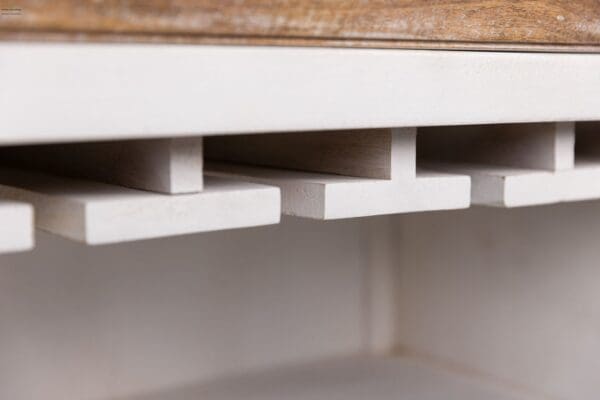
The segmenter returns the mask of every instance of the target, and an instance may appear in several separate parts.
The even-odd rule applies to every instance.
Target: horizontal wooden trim
[[[504,49],[525,48],[563,51],[572,46],[578,51],[596,51],[600,41],[600,2],[593,0],[533,0],[516,2],[507,0],[453,1],[431,1],[409,0],[354,2],[342,0],[292,2],[285,0],[270,1],[264,0],[227,1],[217,0],[153,0],[124,2],[114,1],[86,1],[62,0],[51,2],[22,0],[11,3],[1,2],[12,10],[0,18],[0,38],[6,40],[23,39],[106,40],[145,41],[234,44],[311,45],[361,47],[485,48],[490,46]]]
[[[563,53],[600,53],[600,45],[546,44],[524,43],[470,42],[419,41],[397,40],[351,40],[337,39],[303,38],[237,37],[187,35],[127,34],[97,33],[34,32],[20,31],[0,31],[0,42],[36,42],[57,43],[62,42],[160,44],[172,44],[236,46],[311,47],[382,49],[407,49],[440,50],[490,51],[501,52],[540,52]]]
[[[225,46],[79,44],[18,44],[0,43],[2,58],[0,65],[0,145],[176,137],[204,135],[347,129],[530,122],[600,120],[600,54],[548,54],[402,50],[243,47]]]

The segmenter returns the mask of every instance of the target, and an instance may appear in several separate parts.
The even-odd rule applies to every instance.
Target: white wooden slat
[[[466,141],[462,128],[424,129],[424,146],[427,159],[434,158],[456,160],[463,159],[463,162],[451,161],[447,162],[423,163],[433,170],[467,174],[472,178],[472,204],[505,207],[516,207],[584,200],[600,199],[600,152],[596,158],[588,155],[585,159],[575,159],[575,125],[571,123],[552,124],[514,125],[507,127],[493,127],[491,135],[482,127],[466,129]],[[520,129],[524,130],[524,140],[519,140],[518,134]],[[539,136],[548,134],[546,140],[540,140]]]
[[[565,202],[600,199],[600,160],[588,160],[579,160],[573,169],[554,172],[539,170],[492,166],[477,164],[426,164],[428,168],[438,171],[446,171],[454,173],[462,173],[470,176],[472,184],[471,204],[504,207],[516,207],[558,203]]]
[[[14,201],[0,200],[0,254],[30,250],[34,245],[33,222],[33,208],[28,204]]]
[[[206,168],[211,174],[265,184],[277,186],[282,190],[282,213],[290,215],[318,219],[336,219],[424,211],[465,208],[469,206],[470,181],[468,176],[417,171],[416,178],[396,181],[341,176],[234,164],[208,162]]]
[[[414,178],[416,169],[416,128],[395,129],[388,128],[386,129],[304,132],[212,137],[207,138],[205,155],[207,159],[264,166],[279,167],[297,170],[327,173],[349,176],[383,179],[399,179]]]
[[[490,52],[309,48],[117,44],[1,43],[0,48],[0,144],[162,137],[292,131],[527,122],[600,120],[600,54],[494,53]]]
[[[36,212],[36,226],[43,230],[89,244],[104,244],[218,230],[273,224],[278,223],[280,216],[280,197],[278,188],[211,177],[207,178],[204,191],[196,194],[167,195],[136,190],[90,181],[66,178],[26,171],[4,168],[0,172],[0,196],[23,199],[33,204]]]
[[[415,358],[403,357],[389,358],[348,357],[339,359],[253,372],[204,384],[188,386],[185,390],[177,392],[179,398],[201,398],[205,400],[320,400],[333,399],[356,400],[395,400],[399,399],[422,400],[523,400],[532,398],[516,390],[507,388],[479,377],[442,369]],[[163,393],[163,397],[170,397],[168,391]]]
[[[439,163],[429,163],[425,165],[433,170],[464,174],[471,177],[471,204],[504,207],[515,207],[556,203],[561,201],[563,190],[562,186],[563,182],[562,174],[539,170],[510,167],[494,166],[483,164],[469,164],[453,163],[449,164]]]
[[[197,193],[203,189],[203,154],[202,137],[198,138],[185,138],[138,140],[30,146],[23,146],[0,148],[0,159],[2,163],[17,167],[31,168],[63,175],[101,181],[128,187],[170,194]]]

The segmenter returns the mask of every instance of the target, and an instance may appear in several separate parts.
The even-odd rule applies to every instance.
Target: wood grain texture
[[[201,191],[203,187],[203,159],[202,138],[177,138],[171,139],[140,140],[67,144],[11,147],[0,148],[0,164],[45,171],[73,177],[90,179],[140,189],[170,194],[193,193]]]
[[[214,43],[265,44],[333,45],[356,47],[419,47],[430,48],[483,47],[492,44],[502,48],[513,48],[515,44],[541,45],[560,50],[562,46],[577,46],[577,50],[597,51],[596,47],[600,42],[600,2],[593,0],[529,0],[525,1],[495,0],[468,1],[464,0],[399,0],[343,1],[244,0],[240,1],[198,0],[92,1],[61,0],[50,2],[41,2],[33,0],[1,0],[2,8],[19,9],[18,15],[4,15],[0,20],[0,31],[5,39],[40,37],[62,35],[60,40],[141,40]]]
[[[241,135],[206,138],[206,159],[264,166],[279,167],[304,171],[328,173],[350,176],[383,179],[414,178],[416,167],[416,128],[405,129],[382,129],[312,132],[299,132],[256,135]]]

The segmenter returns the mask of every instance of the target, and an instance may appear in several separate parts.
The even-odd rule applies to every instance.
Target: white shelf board
[[[559,203],[564,202],[600,199],[600,160],[577,160],[573,169],[557,171],[551,171],[479,164],[471,164],[449,163],[430,165],[430,168],[441,171],[466,174],[470,176],[472,181],[472,190],[471,200],[472,204],[502,207],[517,207]]]
[[[226,229],[247,227],[279,223],[280,217],[280,196],[277,188],[219,178],[207,177],[205,191],[194,194],[169,195],[142,191],[91,181],[72,179],[32,172],[3,168],[0,172],[0,197],[19,198],[32,203],[36,212],[36,227],[86,244],[104,244]]]
[[[0,254],[30,250],[34,245],[33,212],[32,206],[26,203],[4,200],[0,200]]]
[[[71,141],[312,130],[524,122],[600,120],[600,54],[553,54],[535,53],[369,49],[354,49],[143,44],[53,43],[6,43],[0,43],[0,133],[0,144]]]
[[[223,379],[194,387],[190,387],[176,394],[172,398],[196,398],[206,400],[343,400],[511,400],[523,400],[530,397],[472,377],[435,368],[422,361],[411,358],[386,358],[350,357],[251,373],[235,377]],[[166,392],[165,397],[171,398]]]
[[[282,213],[290,215],[318,219],[337,219],[413,212],[467,208],[470,203],[470,180],[468,176],[454,174],[417,171],[416,178],[401,180],[387,180],[351,177],[336,175],[251,166],[236,164],[208,162],[205,168],[212,174],[259,183],[277,186],[282,190]]]

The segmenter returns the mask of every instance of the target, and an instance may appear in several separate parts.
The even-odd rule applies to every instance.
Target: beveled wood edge
[[[166,44],[214,45],[257,46],[314,47],[349,48],[446,50],[471,51],[530,52],[583,53],[600,53],[600,44],[565,44],[494,42],[427,41],[422,40],[348,39],[326,38],[285,37],[239,36],[222,36],[167,34],[126,33],[98,32],[74,32],[24,31],[4,30],[0,29],[0,42],[59,42],[92,43],[121,43]]]

